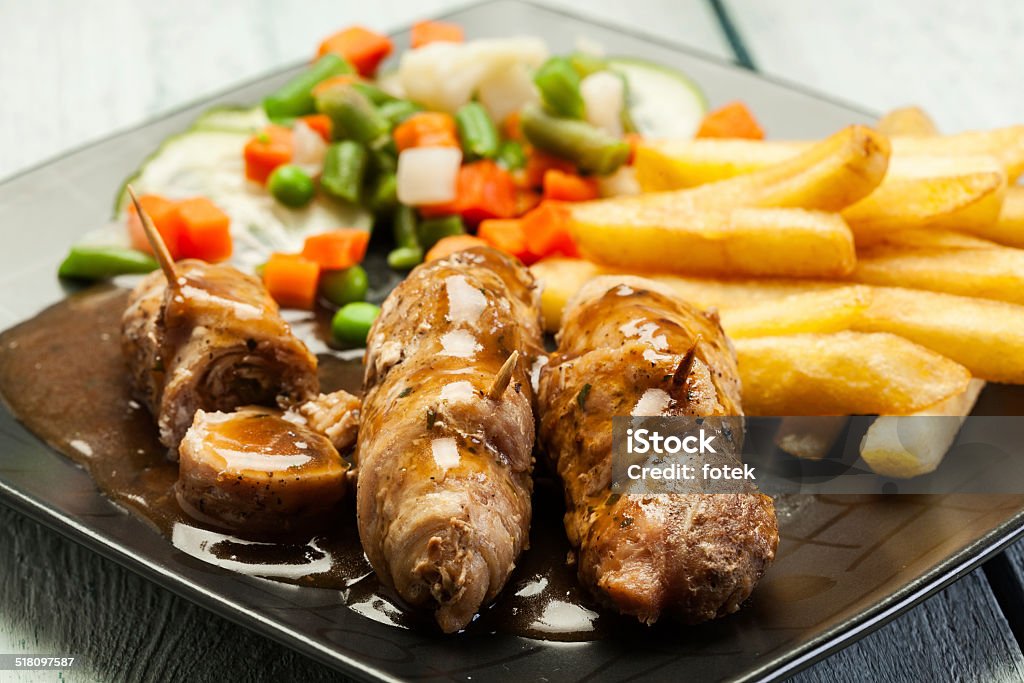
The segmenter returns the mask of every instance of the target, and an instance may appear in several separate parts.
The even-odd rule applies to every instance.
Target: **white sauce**
[[[442,350],[441,355],[461,358],[470,358],[474,357],[476,352],[481,350],[482,347],[471,333],[465,330],[457,329],[448,332],[441,336],[441,340]]]
[[[69,445],[74,449],[87,457],[91,457],[93,454],[93,448],[86,442],[79,439],[76,439],[69,441]]]
[[[460,456],[455,439],[451,437],[447,437],[432,440],[431,445],[432,455],[438,467],[445,471],[459,465],[460,460]]]
[[[631,412],[631,416],[656,416],[663,415],[672,406],[672,399],[667,392],[661,389],[653,388],[646,390],[634,407]]]
[[[441,400],[451,403],[469,402],[475,398],[475,387],[468,381],[462,380],[448,384],[442,388],[440,395]]]
[[[628,322],[619,328],[621,333],[627,337],[636,337],[643,343],[647,344],[656,350],[663,351],[668,349],[668,343],[665,334],[659,335],[654,334],[659,330],[657,323],[652,322],[644,322],[642,318]]]
[[[205,290],[187,285],[183,285],[180,290],[183,295],[191,300],[223,306],[232,309],[237,317],[242,320],[247,320],[258,319],[262,317],[262,312],[258,307],[248,304],[225,298],[212,295]]]
[[[472,286],[463,275],[455,275],[445,278],[445,285],[449,303],[449,307],[446,320],[456,324],[475,324],[489,304],[484,294],[478,289]]]

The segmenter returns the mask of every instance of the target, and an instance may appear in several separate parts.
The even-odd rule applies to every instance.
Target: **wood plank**
[[[1024,63],[1024,3],[1007,0],[980,4],[946,0],[905,0],[898,2],[852,0],[764,2],[760,0],[723,0],[759,70],[879,111],[908,104],[919,104],[934,115],[941,129],[950,131],[1021,123],[1024,106],[1024,91],[1020,87],[1020,65]]]
[[[792,678],[795,682],[884,680],[889,681],[971,681],[1024,680],[1024,658],[982,570],[978,569],[944,590],[878,630]]]

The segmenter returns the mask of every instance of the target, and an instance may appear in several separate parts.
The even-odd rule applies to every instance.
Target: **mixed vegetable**
[[[693,135],[698,129],[711,136],[731,127],[750,135],[758,131],[756,121],[734,108],[702,121],[705,99],[684,75],[641,60],[611,59],[589,51],[550,57],[544,44],[533,37],[464,41],[461,26],[428,20],[412,28],[411,45],[393,70],[380,70],[395,48],[388,37],[361,27],[349,27],[324,39],[311,66],[266,97],[259,108],[217,108],[202,115],[188,132],[167,141],[130,180],[173,257],[233,262],[258,273],[279,305],[308,310],[322,304],[337,309],[331,330],[339,343],[361,344],[377,309],[364,301],[369,285],[362,263],[374,228],[392,245],[386,263],[400,272],[475,244],[487,244],[529,263],[550,255],[576,256],[564,203],[638,191],[630,169],[633,145],[641,137]],[[117,239],[91,239],[74,247],[59,271],[62,277],[97,279],[156,268],[138,217],[122,196],[117,202]]]

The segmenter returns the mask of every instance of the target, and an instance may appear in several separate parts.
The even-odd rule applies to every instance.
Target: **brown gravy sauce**
[[[373,620],[399,627],[439,632],[430,615],[408,609],[392,591],[380,584],[365,557],[359,541],[351,492],[327,531],[280,541],[252,540],[231,536],[194,520],[181,509],[172,490],[178,477],[177,463],[168,460],[148,411],[131,399],[120,344],[120,321],[129,290],[103,285],[71,296],[0,336],[0,394],[15,417],[42,440],[86,469],[102,492],[125,510],[151,524],[181,551],[224,569],[299,585],[338,590],[347,607]],[[500,632],[548,640],[579,641],[605,638],[614,630],[635,628],[635,623],[600,610],[579,585],[573,568],[565,563],[569,549],[560,521],[564,511],[559,485],[540,475],[535,486],[533,518],[549,522],[532,525],[530,545],[498,600],[466,629],[472,633]],[[310,348],[318,351],[323,392],[341,389],[359,393],[363,371],[360,360],[343,360],[317,340],[309,337]],[[293,329],[304,338],[316,332],[318,324],[295,324]]]

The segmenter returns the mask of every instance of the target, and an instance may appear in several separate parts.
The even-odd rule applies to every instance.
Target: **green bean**
[[[460,216],[452,215],[423,221],[418,225],[417,234],[420,246],[427,251],[442,238],[455,235],[465,234],[464,224]]]
[[[373,104],[377,106],[394,101],[398,99],[377,86],[371,83],[363,81],[357,81],[351,85],[362,94]]]
[[[370,328],[380,312],[380,307],[364,302],[354,302],[347,304],[337,311],[332,320],[332,335],[337,342],[354,345],[365,344]]]
[[[350,303],[364,300],[368,290],[368,277],[366,272],[359,264],[346,269],[324,272],[321,276],[319,287],[320,295],[335,306],[344,306]]]
[[[273,118],[304,116],[315,111],[314,98],[311,91],[317,84],[326,79],[338,75],[354,73],[353,67],[344,59],[337,54],[329,53],[320,58],[308,69],[265,98],[263,102],[264,109],[268,117]]]
[[[599,71],[606,70],[608,66],[607,60],[599,56],[584,52],[576,51],[569,56],[569,61],[572,66],[581,79]]]
[[[397,155],[393,153],[387,148],[378,148],[370,147],[369,154],[370,166],[374,172],[379,174],[394,173],[397,171]]]
[[[381,104],[378,110],[383,117],[388,120],[392,127],[397,126],[412,115],[422,110],[422,107],[408,100],[403,100],[398,99]]]
[[[582,121],[559,118],[547,114],[538,105],[532,104],[524,107],[521,112],[520,121],[524,135],[531,144],[548,153],[572,161],[582,172],[600,175],[610,174],[616,170],[627,160],[630,150],[628,143]]]
[[[526,166],[526,156],[522,144],[515,140],[506,140],[502,142],[497,155],[498,162],[508,170],[518,170]]]
[[[397,247],[388,254],[387,261],[389,267],[395,270],[404,271],[410,270],[423,261],[424,255],[423,250],[418,247]]]
[[[367,97],[350,85],[327,89],[316,96],[316,110],[329,116],[332,122],[332,133],[335,139],[346,139],[369,144],[388,134],[390,130],[390,124],[378,111]]]
[[[353,203],[359,202],[367,165],[368,154],[364,146],[350,139],[332,144],[328,147],[320,180],[321,187],[330,195]]]
[[[421,246],[419,240],[416,211],[413,207],[405,205],[399,205],[393,217],[393,229],[394,241],[397,247],[404,248],[415,248],[419,249]]]
[[[469,102],[463,106],[456,112],[455,117],[460,143],[464,152],[468,157],[490,159],[497,155],[499,146],[499,136],[497,128],[482,105],[477,102]]]
[[[281,204],[293,208],[299,208],[308,204],[312,199],[315,193],[315,186],[311,177],[301,167],[287,163],[275,169],[268,178],[267,185],[269,191]]]
[[[534,81],[540,92],[543,103],[551,112],[557,115],[577,119],[584,118],[584,104],[580,90],[580,77],[568,59],[564,57],[551,57],[538,69],[534,76]]]
[[[369,205],[372,210],[376,212],[381,212],[394,208],[397,203],[397,175],[393,172],[384,172],[378,174],[373,186],[372,192],[369,201]]]
[[[121,247],[101,246],[83,246],[72,246],[68,255],[60,265],[58,271],[58,277],[93,280],[101,280],[124,274],[146,273],[156,269],[159,264],[150,256],[140,251]]]

